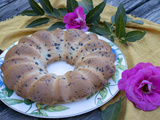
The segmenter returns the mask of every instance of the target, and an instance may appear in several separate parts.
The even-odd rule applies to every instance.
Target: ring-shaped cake
[[[38,103],[40,103],[52,105],[58,103],[64,103],[69,102],[76,101],[82,98],[86,97],[99,90],[107,83],[108,79],[112,77],[115,71],[115,67],[114,64],[116,56],[112,52],[110,45],[106,42],[102,40],[98,39],[97,35],[91,33],[87,34],[81,30],[75,29],[70,29],[65,31],[58,28],[51,32],[47,31],[39,31],[34,33],[29,37],[24,37],[20,39],[18,44],[12,47],[6,54],[4,63],[0,66],[4,75],[3,81],[6,86],[10,89],[15,91],[17,95],[25,99],[29,99]],[[63,75],[57,75],[53,73],[49,73],[46,69],[48,64],[56,61],[60,61],[62,60],[66,61],[69,65],[75,65],[75,69],[73,71],[69,71]]]

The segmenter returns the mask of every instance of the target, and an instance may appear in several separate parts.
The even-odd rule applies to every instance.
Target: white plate
[[[116,55],[116,62],[115,60],[116,71],[113,77],[109,81],[106,85],[105,87],[89,98],[85,98],[75,102],[63,104],[58,104],[54,106],[42,105],[43,104],[33,103],[28,100],[24,100],[24,99],[16,95],[13,91],[6,88],[3,82],[3,77],[1,69],[0,72],[0,98],[3,103],[14,110],[27,115],[42,118],[62,118],[76,116],[93,110],[101,106],[106,103],[110,100],[117,94],[119,90],[117,84],[119,80],[120,78],[121,80],[121,74],[126,68],[127,70],[127,64],[125,58],[123,54],[118,47],[107,39],[103,37],[98,35],[98,38],[103,40],[107,42],[111,45],[113,51]],[[57,69],[57,71],[53,71],[57,74],[61,74],[67,72],[65,71],[73,70],[74,66],[67,66],[65,62],[61,61],[60,62],[51,64],[51,65],[47,67],[48,71],[52,71],[53,68],[57,66],[60,68],[64,68],[65,65],[65,69]],[[16,42],[6,50],[0,55],[0,66],[4,61],[4,57],[9,49],[13,46],[17,44],[19,42]]]

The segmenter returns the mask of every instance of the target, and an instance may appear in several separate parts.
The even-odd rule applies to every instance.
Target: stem
[[[130,45],[126,42],[125,44],[128,46]]]
[[[40,110],[42,109],[38,109],[38,111],[42,116],[43,114],[43,112],[42,114]]]
[[[97,27],[101,27],[99,25],[87,24],[85,24],[89,27],[93,26]]]
[[[26,112],[27,113],[32,107],[32,103],[29,108]]]
[[[119,38],[119,43],[121,39],[122,42],[121,43],[125,44],[125,45],[129,46],[129,45],[125,39],[121,38]],[[123,43],[124,40],[126,42]]]
[[[123,100],[126,96],[123,96],[121,99]]]
[[[47,15],[46,16],[46,17],[50,17],[51,19],[55,18],[53,19],[63,20],[63,18],[59,18]]]

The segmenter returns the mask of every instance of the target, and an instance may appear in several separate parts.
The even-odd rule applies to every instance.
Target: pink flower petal
[[[148,67],[142,69],[144,76],[144,80],[148,80],[151,75],[152,77],[152,70]]]
[[[78,23],[82,25],[83,21],[81,19],[77,18],[74,20]]]
[[[140,66],[141,68],[145,68],[149,66],[154,66],[152,64],[148,62],[149,63],[141,63],[143,62],[139,63],[135,66]]]
[[[150,111],[155,110],[158,106],[153,105],[144,101],[137,101],[135,104],[136,107],[142,110],[146,111]]]
[[[151,89],[152,85],[152,82],[147,81],[149,80],[144,80],[138,85],[137,89],[141,89],[142,92],[146,94],[153,92],[152,91],[152,87]]]
[[[151,82],[152,82],[153,87],[152,85],[152,91],[155,92],[159,93],[160,95],[160,75],[154,75],[156,76],[151,76],[149,80]]]
[[[74,20],[77,16],[76,13],[68,13],[64,16],[63,21],[63,22],[67,24],[71,24],[73,20],[74,17]]]
[[[150,103],[157,106],[160,106],[160,94],[156,93],[152,93],[150,94],[146,94],[146,98],[148,101]]]
[[[79,29],[86,32],[87,30],[88,32],[88,26],[86,26],[86,21],[85,20],[86,16],[87,15],[83,14],[83,8],[81,6],[77,7],[74,11],[75,12],[69,13],[68,13],[64,16],[63,21],[63,22],[67,24],[65,25],[66,29]]]
[[[160,67],[159,66],[155,67],[160,71]]]
[[[126,96],[130,101],[134,103],[136,107],[142,110],[146,111],[150,111],[156,109],[159,105],[160,107],[160,67],[155,67],[150,63],[138,63],[136,66],[129,70],[125,70],[122,74],[122,78],[123,79],[119,80],[118,85],[119,89],[124,91],[126,92]]]
[[[141,89],[139,89],[135,88],[134,92],[138,99],[141,100],[143,99],[143,94]]]
[[[66,29],[77,29],[81,26],[79,25],[73,25],[75,26],[68,24],[65,25]]]
[[[87,14],[84,14],[83,16],[83,20],[85,23],[86,15]]]
[[[153,66],[149,66],[149,67],[152,71],[152,75],[160,75],[160,70]]]
[[[76,13],[79,19],[81,19],[83,22],[83,8],[81,6],[77,7],[74,11],[74,13]]]
[[[88,31],[89,27],[88,29],[88,26],[86,26],[80,29],[85,32]]]

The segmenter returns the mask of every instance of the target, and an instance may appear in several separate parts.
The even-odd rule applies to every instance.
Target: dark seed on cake
[[[72,84],[70,83],[67,85],[70,86]]]
[[[51,57],[51,54],[46,55],[49,57]]]
[[[39,68],[39,71],[43,71],[43,69]]]
[[[54,43],[55,46],[57,46],[57,43]]]
[[[70,48],[74,51],[75,49],[75,47],[74,49],[72,45]]]
[[[21,76],[22,75],[18,75],[18,80]]]
[[[53,75],[52,78],[56,79],[55,75],[54,77]]]
[[[38,62],[35,62],[36,65],[39,65]]]

